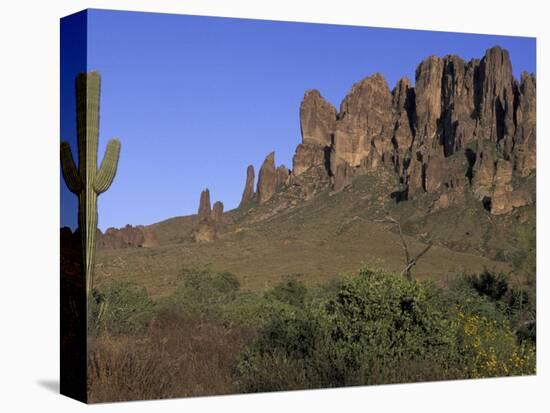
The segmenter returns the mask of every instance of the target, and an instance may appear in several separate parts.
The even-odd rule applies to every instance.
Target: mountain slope
[[[274,152],[267,156],[259,172],[254,192],[255,168],[248,166],[240,208],[223,213],[223,204],[216,202],[215,214],[210,206],[209,190],[203,191],[198,215],[172,218],[147,227],[111,229],[100,237],[96,271],[100,283],[110,278],[122,278],[142,283],[156,296],[169,292],[177,272],[185,265],[211,265],[215,270],[235,272],[245,288],[263,289],[288,276],[299,276],[307,285],[322,282],[344,272],[356,270],[363,262],[375,261],[391,270],[402,270],[404,258],[400,238],[394,226],[381,222],[389,215],[399,220],[412,251],[420,251],[428,242],[434,245],[413,270],[413,275],[442,282],[456,273],[481,271],[484,267],[509,271],[519,227],[534,227],[536,203],[536,84],[534,75],[524,73],[519,80],[514,79],[508,52],[494,46],[481,58],[466,62],[456,56],[429,57],[418,65],[414,86],[403,77],[392,91],[381,74],[375,74],[355,83],[337,110],[324,100],[319,91],[306,91],[300,109],[302,141],[296,148],[292,170],[276,165]]]

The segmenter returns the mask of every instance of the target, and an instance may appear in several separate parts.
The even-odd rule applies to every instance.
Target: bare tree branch
[[[419,253],[411,260],[408,247],[399,221],[394,218],[388,215],[384,220],[377,220],[376,222],[390,223],[391,224],[397,225],[402,245],[405,255],[405,267],[400,274],[410,280],[412,278],[411,273],[411,269],[417,264],[418,260],[428,252],[432,246],[431,242]]]

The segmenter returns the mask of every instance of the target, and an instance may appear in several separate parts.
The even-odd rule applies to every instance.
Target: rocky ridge
[[[260,168],[255,189],[255,172],[252,164],[247,167],[245,184],[238,210],[250,212],[267,204],[264,213],[250,218],[250,222],[261,220],[313,198],[322,191],[339,192],[351,185],[358,176],[383,170],[394,175],[397,185],[387,188],[386,196],[398,203],[417,200],[431,199],[426,213],[464,204],[466,198],[472,196],[492,215],[504,215],[535,202],[533,186],[523,184],[536,174],[536,80],[533,74],[523,73],[519,79],[514,78],[509,53],[498,46],[487,50],[483,58],[466,61],[455,55],[431,56],[423,60],[416,69],[414,83],[403,76],[392,90],[381,73],[368,76],[354,84],[337,109],[323,98],[318,90],[306,90],[299,109],[301,141],[296,147],[291,170],[283,165],[276,166],[274,151],[267,155]],[[223,213],[223,204],[217,202],[211,207],[210,194],[207,188],[201,195],[193,237],[198,242],[211,241],[219,237],[234,216]],[[139,245],[144,242],[143,228],[136,227],[107,232],[100,243],[115,245]]]
[[[519,80],[514,79],[509,53],[499,46],[488,49],[484,57],[467,62],[454,54],[442,57],[430,56],[417,66],[414,85],[404,76],[391,91],[382,74],[376,73],[354,84],[337,111],[317,90],[306,90],[300,108],[300,121],[302,140],[295,152],[292,171],[281,170],[280,176],[274,162],[274,153],[269,154],[261,168],[255,198],[260,205],[266,203],[282,185],[301,186],[304,174],[315,174],[319,180],[329,179],[333,191],[340,191],[352,183],[354,177],[383,167],[391,169],[398,176],[400,185],[389,192],[398,202],[413,199],[428,193],[439,195],[437,208],[444,208],[463,199],[465,191],[471,191],[487,210],[496,215],[506,214],[517,208],[534,202],[534,196],[523,189],[520,180],[536,173],[536,80],[533,74],[523,73]],[[314,195],[316,188],[303,188],[303,195],[306,200]],[[250,194],[251,181],[249,173],[244,193]],[[253,195],[247,195],[247,200],[253,199]]]
[[[158,245],[157,233],[152,229],[142,225],[135,226],[127,225],[119,229],[113,227],[109,228],[103,234],[98,228],[97,233],[97,247],[103,249],[116,249],[134,247],[152,247]]]

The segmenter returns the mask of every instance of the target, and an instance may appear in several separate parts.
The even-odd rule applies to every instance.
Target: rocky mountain
[[[428,57],[418,65],[414,81],[402,77],[392,90],[382,74],[371,75],[353,85],[337,109],[325,100],[319,91],[306,90],[299,109],[301,137],[292,160],[292,169],[277,164],[275,153],[269,153],[258,171],[248,165],[243,181],[244,186],[239,207],[225,212],[222,202],[212,202],[208,188],[201,192],[196,214],[171,218],[145,227],[126,227],[119,230],[110,229],[98,237],[97,283],[116,278],[140,283],[154,296],[162,297],[171,290],[183,265],[207,265],[217,270],[235,273],[244,289],[262,291],[290,276],[299,277],[307,284],[323,283],[349,271],[355,271],[366,262],[375,262],[392,271],[403,270],[402,240],[396,226],[387,224],[387,216],[397,219],[413,255],[432,246],[415,268],[415,277],[444,283],[457,274],[481,272],[484,268],[507,272],[512,270],[510,263],[519,251],[521,233],[534,229],[536,217],[536,81],[534,75],[523,73],[519,79],[514,79],[508,52],[495,46],[481,58],[467,62],[456,56]],[[131,248],[151,245],[147,240],[155,234],[154,248]]]
[[[247,168],[246,180],[240,204],[239,205],[239,209],[245,206],[253,199],[254,193],[254,186],[255,176],[254,169],[253,165],[249,165]]]
[[[376,73],[354,84],[337,111],[316,89],[306,91],[300,107],[300,121],[302,141],[297,147],[293,159],[293,169],[288,175],[285,167],[275,168],[274,153],[268,155],[260,170],[256,199],[259,204],[267,202],[282,185],[302,185],[300,176],[315,169],[319,180],[329,177],[333,191],[339,191],[352,183],[354,177],[382,167],[390,168],[399,180],[399,185],[387,193],[400,202],[420,197],[427,193],[439,195],[439,207],[445,208],[454,203],[463,201],[466,192],[471,192],[490,213],[495,215],[511,213],[512,209],[534,203],[534,194],[524,189],[521,181],[535,173],[536,163],[536,81],[533,74],[523,73],[520,80],[514,79],[509,53],[497,46],[486,51],[485,57],[467,62],[455,55],[428,57],[417,66],[414,85],[404,76],[391,91],[382,74]],[[252,200],[252,175],[248,172],[243,199]],[[312,196],[311,190],[304,190],[305,198]]]
[[[268,154],[261,166],[256,183],[254,167],[248,165],[241,201],[237,209],[225,212],[221,201],[211,206],[209,189],[202,191],[197,215],[184,218],[181,229],[161,223],[146,228],[159,232],[160,243],[189,240],[202,243],[216,240],[223,236],[269,220],[322,198],[346,192],[346,211],[369,211],[373,219],[391,213],[402,217],[405,231],[418,238],[429,234],[431,239],[453,249],[497,256],[509,244],[493,245],[490,234],[501,233],[506,242],[510,241],[512,224],[534,219],[536,156],[536,80],[533,74],[523,73],[520,79],[514,79],[509,53],[499,47],[493,47],[480,59],[466,61],[455,55],[441,57],[431,56],[420,62],[416,70],[414,82],[403,76],[392,90],[382,74],[375,73],[354,84],[337,109],[324,99],[318,90],[306,90],[299,109],[301,138],[292,160],[292,169],[276,164],[274,152]],[[120,230],[109,229],[99,240],[98,245],[118,248],[127,245],[147,245],[144,227],[127,227]],[[343,215],[333,219],[348,221],[358,217]],[[470,216],[481,217],[477,221],[466,217],[466,210]],[[362,206],[367,198],[372,201],[368,206]],[[449,220],[457,221],[448,229]]]
[[[210,198],[210,193],[208,188],[207,188],[201,192],[196,224],[193,232],[194,238],[196,242],[206,242],[215,240],[217,238],[220,228],[223,224],[223,212],[224,206],[222,202],[218,201],[214,203],[213,207],[211,207]]]

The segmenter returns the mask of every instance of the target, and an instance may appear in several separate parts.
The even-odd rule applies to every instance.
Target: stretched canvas
[[[87,403],[527,375],[536,374],[536,273],[535,269],[536,181],[536,59],[534,38],[91,9],[61,18],[61,145],[61,393]]]

